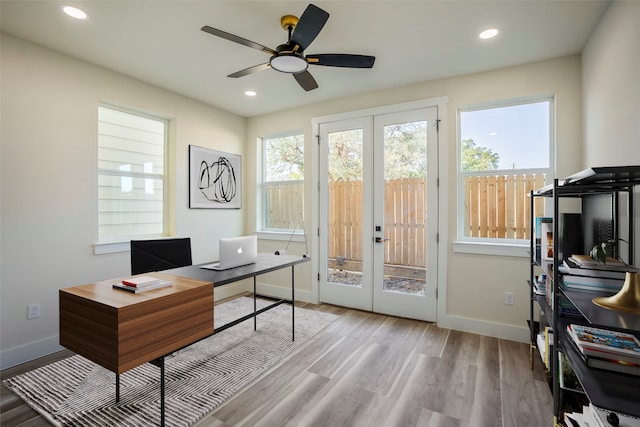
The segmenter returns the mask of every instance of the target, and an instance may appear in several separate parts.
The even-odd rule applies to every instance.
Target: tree
[[[362,150],[362,129],[354,129],[352,130],[337,132],[329,134],[328,144],[329,166],[329,179],[332,181],[345,180],[362,180],[363,169]]]
[[[265,148],[265,169],[267,181],[276,181],[299,180],[304,179],[304,139],[303,134],[285,137],[264,140]]]
[[[391,179],[414,178],[426,178],[427,174],[427,121],[417,121],[415,122],[405,122],[397,124],[387,125],[384,128],[385,152],[385,179]]]
[[[473,139],[462,140],[461,159],[461,165],[462,171],[468,172],[471,171],[477,171],[494,170],[498,168],[499,161],[500,157],[498,153],[494,153],[491,149],[485,147],[477,146],[473,140]]]

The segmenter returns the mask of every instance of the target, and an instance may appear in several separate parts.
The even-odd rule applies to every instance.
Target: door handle
[[[374,240],[376,244],[377,243],[382,243],[390,240],[387,238],[377,237],[376,236]]]

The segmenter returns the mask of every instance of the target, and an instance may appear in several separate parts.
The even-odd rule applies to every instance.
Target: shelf
[[[588,366],[566,332],[566,326],[573,323],[591,325],[605,329],[618,330],[631,333],[640,337],[640,316],[606,309],[593,303],[593,297],[609,296],[613,293],[556,288],[557,313],[547,303],[545,297],[535,295],[531,286],[530,313],[533,318],[533,304],[538,304],[542,311],[542,315],[555,330],[554,337],[558,348],[551,355],[552,392],[554,403],[554,417],[562,417],[562,403],[566,397],[558,382],[559,350],[563,352],[590,400],[596,406],[606,410],[640,417],[640,406],[639,401],[640,377],[621,373],[595,369]],[[626,218],[629,237],[629,257],[633,259],[633,244],[636,234],[634,228],[637,216],[634,212],[634,187],[640,185],[640,166],[616,166],[612,167],[597,167],[584,170],[532,192],[530,212],[534,212],[535,197],[553,198],[554,214],[559,219],[562,212],[559,200],[563,198],[582,198],[582,214],[588,213],[587,218],[590,222],[583,226],[593,232],[592,240],[596,242],[603,240],[605,235],[619,235],[618,223],[622,218],[619,213],[619,202],[626,201],[627,207]],[[534,268],[537,264],[535,258],[536,241],[532,235],[530,239],[531,256],[530,281],[534,281]],[[554,222],[554,238],[553,247],[560,252],[563,246],[559,240],[560,226]],[[612,195],[607,205],[602,207],[598,204],[605,198],[599,195]],[[552,274],[553,280],[559,280],[559,272],[556,268]],[[535,217],[530,216],[530,225],[533,230]],[[558,257],[553,260],[554,264],[562,262]],[[594,243],[585,241],[589,246]]]
[[[589,399],[596,406],[608,410],[628,414],[640,418],[640,406],[638,402],[638,391],[640,387],[640,377],[609,371],[591,368],[586,365],[574,345],[567,340],[571,339],[563,332],[560,336],[560,344]]]
[[[640,316],[613,310],[606,309],[595,304],[591,301],[595,297],[602,297],[611,296],[613,293],[576,290],[561,290],[571,302],[591,324],[600,326],[611,329],[640,331]]]
[[[556,191],[564,195],[572,195],[579,196],[591,193],[617,191],[631,188],[636,185],[640,185],[640,166],[616,166],[612,167],[599,167],[587,169],[570,176],[563,180],[558,180]],[[541,188],[534,192],[534,196],[538,196],[549,197],[553,196],[554,185],[550,184]]]

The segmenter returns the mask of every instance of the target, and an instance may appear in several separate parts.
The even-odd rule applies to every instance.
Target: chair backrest
[[[132,275],[192,265],[192,259],[190,238],[174,238],[172,239],[142,240],[131,240],[130,245],[131,273]]]

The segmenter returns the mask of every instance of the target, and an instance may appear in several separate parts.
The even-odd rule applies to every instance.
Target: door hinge
[[[320,273],[318,273],[317,276],[317,280],[320,281]]]
[[[436,243],[439,243],[439,233],[436,233]]]
[[[436,119],[436,131],[439,132],[439,128],[441,120],[442,119]]]
[[[320,230],[321,229],[317,228],[317,236],[320,237]]]
[[[317,136],[316,134],[317,144],[320,145],[320,135],[318,134]]]

